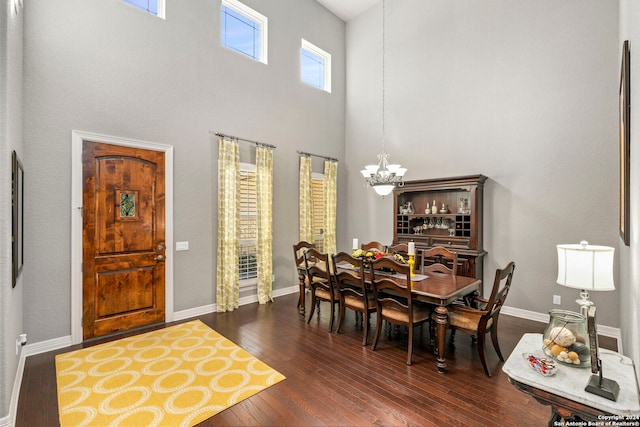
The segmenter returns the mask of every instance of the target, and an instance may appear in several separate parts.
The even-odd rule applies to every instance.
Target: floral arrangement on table
[[[385,257],[391,257],[396,261],[400,263],[408,263],[405,259],[401,254],[395,253],[386,253],[379,251],[375,249],[368,250],[366,251],[361,249],[357,249],[353,251],[352,256],[355,258],[360,258],[364,260],[369,260],[373,261]]]

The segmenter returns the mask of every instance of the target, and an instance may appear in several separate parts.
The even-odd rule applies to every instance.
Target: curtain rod
[[[268,147],[273,149],[278,148],[274,145],[264,143],[247,139],[229,135],[218,132],[215,132],[215,135],[219,137],[225,137],[238,140],[238,141],[242,141],[250,143],[257,145]]]
[[[306,152],[301,151],[297,151],[297,153],[302,155],[309,156],[317,157],[332,161],[336,161],[336,162],[340,161],[338,159],[326,156],[314,154]]]

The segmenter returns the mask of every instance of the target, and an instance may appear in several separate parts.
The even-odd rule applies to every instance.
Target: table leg
[[[437,360],[437,369],[439,373],[443,373],[446,369],[446,361],[444,356],[445,352],[446,333],[448,321],[448,311],[446,307],[442,306],[438,306],[435,310],[436,314],[437,333],[437,337],[438,353],[436,358]]]

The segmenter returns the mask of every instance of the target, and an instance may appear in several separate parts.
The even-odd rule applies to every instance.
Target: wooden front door
[[[165,153],[155,151],[87,141],[83,141],[83,338],[86,339],[165,321]]]

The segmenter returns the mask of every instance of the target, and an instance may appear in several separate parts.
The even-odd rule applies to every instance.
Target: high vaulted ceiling
[[[347,22],[380,1],[381,0],[315,0],[317,1],[344,21]]]

